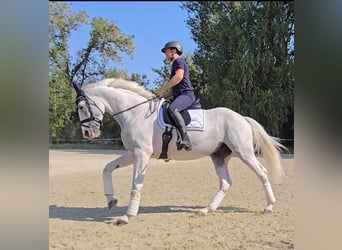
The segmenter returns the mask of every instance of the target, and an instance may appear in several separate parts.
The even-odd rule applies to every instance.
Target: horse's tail
[[[281,164],[281,160],[280,153],[283,149],[288,150],[285,146],[280,143],[280,139],[275,137],[270,136],[265,130],[258,122],[253,119],[249,117],[244,117],[248,121],[252,128],[253,133],[253,137],[254,147],[256,152],[261,153],[265,160],[266,165],[272,167],[269,169],[273,180],[277,183],[280,183],[284,177],[284,173]]]

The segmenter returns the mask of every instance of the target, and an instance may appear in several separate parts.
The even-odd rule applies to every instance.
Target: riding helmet
[[[167,48],[174,48],[176,49],[178,54],[181,55],[183,52],[183,47],[181,43],[177,41],[170,41],[168,42],[167,42],[161,50],[161,52],[163,52],[164,53]]]

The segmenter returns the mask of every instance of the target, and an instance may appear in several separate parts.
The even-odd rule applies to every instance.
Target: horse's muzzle
[[[84,138],[89,139],[93,139],[97,138],[101,135],[101,131],[95,128],[90,129],[86,128],[82,128],[82,133]]]

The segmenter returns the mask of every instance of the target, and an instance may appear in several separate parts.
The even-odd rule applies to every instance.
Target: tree
[[[134,49],[133,36],[127,36],[117,27],[114,21],[110,21],[99,18],[94,18],[88,22],[88,16],[85,11],[73,12],[70,5],[62,2],[49,2],[49,9],[50,18],[49,23],[49,87],[50,91],[49,102],[50,138],[73,138],[79,136],[79,124],[74,104],[75,94],[72,85],[73,80],[82,86],[84,83],[97,81],[101,79],[109,69],[110,64],[121,61],[120,53],[124,53],[132,57]],[[68,43],[71,37],[79,28],[85,26],[89,26],[90,30],[88,43],[84,48],[80,48],[76,53],[71,55]]]
[[[233,109],[245,115],[252,116],[263,124],[268,131],[277,136],[281,136],[291,130],[293,136],[293,124],[288,124],[287,128],[282,127],[293,119],[294,53],[293,43],[294,29],[294,11],[293,2],[232,2],[222,1],[202,2],[186,1],[180,6],[188,11],[187,23],[191,30],[192,36],[198,47],[193,56],[194,63],[202,69],[199,78],[201,82],[200,87],[201,100],[206,100],[206,107],[225,106]]]

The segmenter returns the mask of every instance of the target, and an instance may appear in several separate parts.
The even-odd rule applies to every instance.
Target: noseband
[[[84,123],[90,122],[93,121],[97,124],[102,125],[102,121],[93,115],[93,114],[92,110],[90,106],[90,102],[88,101],[91,101],[94,106],[104,115],[104,114],[100,108],[98,106],[90,97],[83,95],[82,96],[78,96],[76,100],[76,104],[77,106],[80,101],[85,101],[87,108],[90,114],[90,117],[80,121],[82,127],[90,128],[92,127],[96,127],[96,124],[95,126],[85,125]]]

